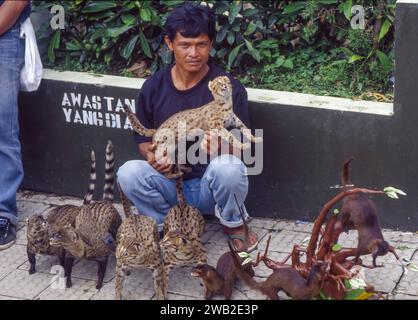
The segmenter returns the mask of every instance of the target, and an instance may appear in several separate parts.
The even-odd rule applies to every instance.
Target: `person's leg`
[[[234,195],[236,195],[238,202],[244,213],[246,220],[249,216],[245,207],[244,202],[248,192],[248,179],[245,165],[236,157],[232,155],[221,155],[210,162],[200,182],[199,196],[196,206],[203,214],[215,213],[228,235],[238,235],[242,237],[244,234],[244,229],[238,205],[235,199]],[[256,233],[250,232],[249,246],[252,250],[258,241]],[[242,240],[234,239],[234,244],[238,250],[243,248]]]
[[[159,232],[161,231],[164,218],[171,207],[177,204],[175,181],[168,179],[163,175],[156,171],[147,161],[141,160],[133,160],[127,162],[118,169],[117,176],[117,180],[125,194],[135,206],[140,214],[152,217],[158,225]]]
[[[20,86],[20,73],[24,60],[24,40],[19,38],[19,27],[14,27],[0,37],[0,146],[0,250],[5,249],[14,243],[16,233],[17,217],[16,194],[23,178],[23,170],[21,158],[21,148],[19,140],[18,107],[18,94]]]

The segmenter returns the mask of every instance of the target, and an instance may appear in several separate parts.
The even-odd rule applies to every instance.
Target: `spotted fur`
[[[74,258],[94,260],[98,263],[98,279],[96,287],[98,290],[102,287],[104,275],[106,270],[108,257],[112,252],[111,242],[116,239],[117,231],[121,223],[121,219],[118,212],[111,203],[100,201],[82,207],[75,220],[75,227],[69,225],[61,229],[52,235],[50,239],[51,246],[61,246],[66,250],[67,254],[64,267],[67,280],[66,287],[72,287],[71,274]]]
[[[191,239],[200,239],[204,231],[205,226],[205,222],[203,217],[197,208],[193,207],[186,202],[183,191],[183,180],[181,177],[177,179],[176,185],[176,189],[178,204],[170,209],[167,214],[164,220],[164,224],[163,228],[166,235],[170,230],[177,230]]]
[[[62,205],[54,208],[47,213],[45,217],[40,214],[34,215],[27,219],[27,254],[30,265],[29,274],[32,274],[36,272],[36,254],[53,255],[57,255],[62,266],[64,266],[65,255],[65,251],[61,246],[51,247],[49,240],[50,236],[62,227],[69,225],[74,225],[76,216],[77,216],[80,210],[80,206],[70,205]],[[92,149],[90,157],[90,167],[89,184],[88,189],[83,201],[83,205],[87,205],[91,202],[95,188],[96,176],[96,164],[94,151]]]
[[[178,205],[170,209],[164,221],[164,237],[161,241],[160,244],[163,255],[164,267],[164,292],[167,292],[170,271],[177,266],[193,265],[206,263],[207,259],[207,254],[201,240],[205,225],[203,217],[197,209],[187,204],[182,190],[183,182],[181,176],[177,181],[176,186],[178,201]]]
[[[116,269],[115,296],[117,300],[122,299],[122,293],[123,283],[125,276],[130,274],[129,269],[136,268],[147,268],[153,271],[154,286],[157,299],[165,299],[162,282],[163,280],[163,261],[159,244],[159,236],[156,223],[152,218],[142,215],[129,215],[123,222],[119,230],[117,237],[116,260],[117,258]]]
[[[226,128],[232,127],[239,128],[245,137],[252,142],[261,142],[262,138],[257,138],[252,135],[250,131],[233,112],[232,93],[232,86],[228,77],[221,76],[209,81],[208,87],[215,99],[202,107],[185,110],[177,113],[165,121],[157,130],[153,129],[148,129],[143,126],[127,105],[124,106],[124,110],[134,130],[141,135],[152,137],[152,141],[156,146],[155,152],[157,159],[168,153],[169,147],[173,142],[184,141],[188,135],[193,136],[199,135],[204,132],[215,128],[222,139],[242,149],[246,149],[250,147],[250,143],[242,143],[231,134]],[[176,178],[182,175],[182,171],[174,173],[173,172],[165,174],[169,178]],[[179,130],[179,123],[185,123],[187,130]]]
[[[80,211],[75,220],[74,226],[70,225],[61,228],[50,236],[50,244],[57,247],[61,246],[65,249],[67,253],[64,266],[67,288],[72,286],[71,274],[74,258],[94,260],[98,263],[98,279],[96,287],[98,290],[102,287],[104,275],[106,270],[108,257],[115,249],[115,241],[118,229],[122,221],[118,212],[112,204],[113,196],[114,168],[113,145],[109,139],[106,149],[106,170],[103,200],[84,205],[80,209]]]

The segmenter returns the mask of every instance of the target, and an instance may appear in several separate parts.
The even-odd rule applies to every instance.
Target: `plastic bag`
[[[42,76],[43,68],[37,44],[35,34],[30,18],[27,18],[21,25],[20,37],[25,39],[25,60],[24,65],[21,71],[20,78],[21,90],[27,92],[36,91],[40,84]]]

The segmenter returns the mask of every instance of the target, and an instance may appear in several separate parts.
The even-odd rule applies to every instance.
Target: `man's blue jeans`
[[[234,197],[235,193],[239,204],[243,209],[247,220],[248,214],[243,203],[248,193],[248,179],[245,166],[237,157],[230,155],[221,155],[210,162],[202,178],[197,178],[184,181],[184,192],[186,200],[189,204],[199,209],[202,214],[215,214],[223,225],[230,228],[242,226],[242,220]],[[139,160],[133,160],[127,162],[119,168],[117,175],[119,183],[123,191],[136,207],[140,214],[152,217],[157,223],[161,231],[164,218],[170,208],[177,204],[175,180],[170,180],[155,170],[147,161]]]
[[[0,217],[4,217],[9,218],[12,224],[17,225],[16,192],[20,185],[23,178],[23,170],[21,158],[21,149],[19,139],[18,108],[18,94],[20,86],[20,74],[24,61],[25,41],[19,37],[20,29],[19,23],[4,34],[0,36]]]

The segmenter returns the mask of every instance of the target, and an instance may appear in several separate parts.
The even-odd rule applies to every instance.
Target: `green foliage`
[[[283,90],[309,91],[320,94],[332,88],[332,95],[352,96],[367,88],[378,88],[382,91],[389,90],[387,79],[393,68],[393,28],[395,0],[373,0],[367,1],[345,0],[270,1],[208,0],[217,16],[217,34],[211,53],[212,58],[219,64],[251,85]],[[163,26],[169,11],[185,2],[181,0],[147,0],[135,1],[125,0],[105,1],[83,0],[63,0],[59,1],[35,1],[35,10],[49,10],[53,4],[63,4],[66,14],[66,30],[51,30],[47,20],[39,40],[48,42],[49,46],[44,61],[54,66],[77,65],[81,68],[88,65],[102,65],[110,72],[119,73],[136,62],[146,60],[152,73],[172,62],[172,57],[163,40]],[[349,24],[352,17],[351,6],[362,3],[366,11],[366,29],[354,31]],[[203,2],[195,0],[194,4]]]
[[[383,190],[386,194],[389,197],[395,199],[399,199],[398,194],[405,196],[407,195],[406,193],[399,189],[397,189],[393,187],[385,187]]]

